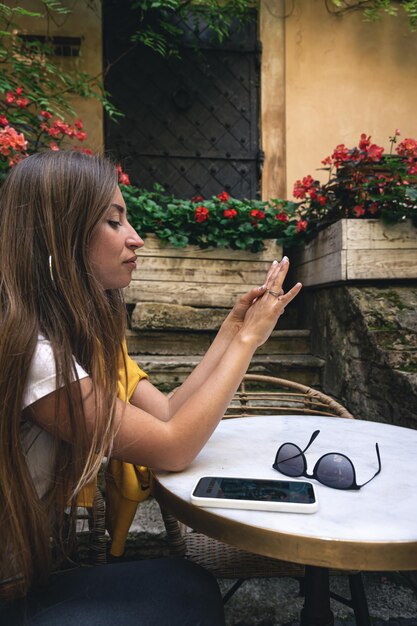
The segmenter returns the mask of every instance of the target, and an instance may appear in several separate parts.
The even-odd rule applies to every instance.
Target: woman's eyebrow
[[[115,208],[119,211],[120,214],[124,214],[125,210],[126,209],[122,206],[116,203],[112,203],[110,206],[110,208],[114,207]]]

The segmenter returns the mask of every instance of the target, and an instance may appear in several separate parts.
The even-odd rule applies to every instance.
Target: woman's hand
[[[283,283],[289,268],[289,260],[285,256],[280,263],[273,263],[267,276],[266,282],[261,291],[258,287],[258,295],[247,308],[240,332],[242,338],[254,343],[258,346],[262,345],[268,338],[275,327],[278,319],[284,311],[286,306],[298,294],[302,286],[299,282],[285,294],[283,290]]]

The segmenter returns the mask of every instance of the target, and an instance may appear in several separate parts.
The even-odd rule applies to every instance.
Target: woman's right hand
[[[252,305],[247,311],[240,332],[241,338],[255,343],[257,348],[267,340],[274,328],[280,316],[284,311],[286,306],[291,302],[301,289],[302,285],[298,283],[285,294],[283,290],[283,284],[289,268],[289,261],[287,257],[283,257],[280,263],[273,263],[268,272],[265,284],[265,291]]]

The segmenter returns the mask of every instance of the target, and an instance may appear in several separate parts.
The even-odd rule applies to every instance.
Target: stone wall
[[[300,304],[305,323],[311,330],[312,353],[325,359],[325,365],[322,382],[324,391],[337,397],[358,418],[385,422],[403,426],[417,428],[417,283],[400,286],[391,285],[344,286],[305,290]]]

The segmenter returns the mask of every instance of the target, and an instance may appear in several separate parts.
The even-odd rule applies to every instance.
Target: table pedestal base
[[[333,626],[334,622],[334,616],[330,608],[329,581],[329,572],[327,568],[316,567],[312,566],[306,566],[304,583],[305,597],[304,607],[301,612],[300,621],[300,626]]]

